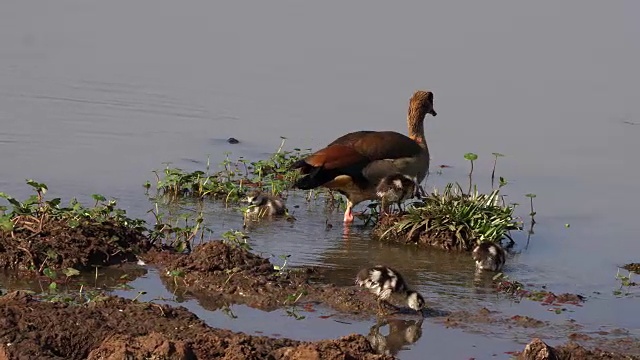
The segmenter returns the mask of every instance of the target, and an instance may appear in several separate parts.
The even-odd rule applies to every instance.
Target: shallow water
[[[509,258],[505,272],[514,279],[559,292],[576,292],[589,297],[584,306],[558,315],[533,302],[510,303],[482,287],[475,287],[469,259],[436,251],[419,251],[371,242],[367,231],[355,227],[343,238],[339,213],[329,214],[334,227],[325,232],[325,215],[321,209],[296,208],[297,223],[266,223],[250,231],[253,248],[275,255],[291,254],[290,265],[308,264],[330,268],[335,282],[348,285],[359,267],[385,261],[401,269],[409,281],[424,293],[430,305],[449,310],[486,307],[509,314],[523,314],[561,324],[572,318],[589,330],[610,327],[640,328],[640,318],[627,316],[634,311],[638,294],[615,298],[617,265],[639,260],[635,181],[640,175],[637,161],[640,114],[636,104],[639,95],[640,27],[636,19],[640,6],[633,2],[606,3],[595,1],[467,4],[464,9],[445,1],[394,3],[383,2],[341,3],[254,2],[249,12],[242,4],[178,3],[163,0],[128,2],[45,1],[8,2],[0,13],[0,191],[22,198],[30,194],[23,180],[30,177],[49,185],[51,196],[88,198],[94,192],[118,198],[131,215],[143,217],[152,206],[140,186],[167,162],[186,169],[201,168],[209,153],[215,165],[228,150],[235,156],[262,158],[279,147],[280,136],[287,136],[287,147],[318,148],[349,130],[388,129],[405,132],[406,101],[416,88],[433,89],[438,117],[426,120],[433,165],[428,187],[464,180],[468,166],[462,154],[472,151],[479,155],[474,176],[487,190],[493,151],[508,155],[498,161],[498,174],[508,179],[509,200],[522,204],[517,213],[527,217],[526,193],[535,193],[536,231],[527,247],[525,233],[517,235],[516,255]],[[527,339],[502,328],[475,333],[446,329],[427,318],[423,326],[426,336],[399,353],[402,358],[415,358],[427,351],[437,358],[485,357],[516,349]],[[208,321],[251,333],[283,312],[264,314],[239,306],[237,319],[229,322],[223,314],[205,312],[189,299],[184,304]],[[310,318],[290,323],[291,335],[320,339],[354,331],[367,333],[371,324],[335,324]],[[210,225],[218,234],[242,224],[237,212],[211,205]],[[134,282],[133,298],[141,288],[150,293],[165,291],[151,271]],[[450,341],[466,335],[474,348],[437,346]],[[233,146],[224,141],[232,135],[242,142]],[[437,174],[439,164],[453,165]]]

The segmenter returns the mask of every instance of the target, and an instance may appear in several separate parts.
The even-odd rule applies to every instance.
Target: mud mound
[[[424,246],[433,247],[446,250],[459,250],[470,251],[471,247],[468,244],[460,242],[454,231],[446,231],[435,234],[430,234],[425,231],[416,231],[412,232],[406,231],[398,232],[394,230],[389,230],[393,225],[402,220],[402,214],[388,214],[381,217],[372,230],[372,235],[380,241],[385,241],[404,244],[416,244],[420,246]]]
[[[201,305],[208,310],[215,310],[231,303],[240,303],[263,310],[272,310],[291,305],[295,300],[296,305],[315,303],[323,303],[340,311],[356,314],[375,314],[376,305],[374,296],[360,288],[350,287],[340,287],[324,283],[321,272],[311,268],[300,268],[283,271],[275,270],[269,260],[255,255],[244,249],[227,244],[221,241],[213,241],[195,247],[192,253],[188,255],[165,252],[150,252],[144,259],[158,266],[163,270],[165,284],[172,291],[184,290],[198,299]]]
[[[90,360],[116,360],[134,358],[175,360],[184,360],[197,359],[191,347],[182,341],[172,341],[162,334],[154,332],[148,335],[135,337],[128,335],[115,335],[108,338],[96,349],[92,350],[87,359]]]
[[[79,269],[88,268],[93,265],[108,265],[115,264],[125,261],[135,260],[135,255],[150,248],[149,242],[141,231],[110,222],[82,221],[74,227],[70,227],[67,221],[53,220],[42,222],[42,227],[16,226],[15,230],[11,233],[0,232],[0,268],[6,269],[33,270],[40,272],[45,268],[57,269],[72,268]]]
[[[229,270],[236,272],[247,272],[256,275],[269,275],[275,272],[273,266],[268,259],[262,258],[241,248],[228,245],[220,241],[211,241],[195,248],[192,254],[187,257],[183,256],[177,256],[171,265],[174,268],[180,268],[188,272],[193,271],[199,272],[214,273],[223,272]]]
[[[549,346],[537,337],[528,344],[523,352],[519,354],[518,359],[521,360],[570,360],[574,359],[595,360],[639,360],[640,356],[609,352],[602,351],[597,349],[593,350],[588,350],[576,343],[571,342],[565,345],[554,347]]]
[[[303,342],[287,339],[276,339],[260,336],[251,336],[226,330],[211,328],[185,309],[147,303],[139,303],[116,297],[110,297],[102,301],[76,306],[63,303],[38,302],[22,292],[15,292],[0,298],[0,359],[94,359],[137,358],[180,359],[385,359],[392,358],[373,354],[372,348],[362,335],[352,335],[336,340],[313,342]]]

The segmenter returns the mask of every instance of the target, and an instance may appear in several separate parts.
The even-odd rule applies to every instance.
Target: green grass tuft
[[[514,214],[515,205],[504,205],[498,188],[487,194],[482,194],[475,190],[469,195],[464,193],[458,184],[449,183],[441,194],[436,191],[425,198],[422,202],[414,203],[399,220],[389,225],[380,238],[384,239],[390,236],[407,238],[414,242],[422,242],[448,249],[469,250],[479,243],[484,242],[498,242],[507,237],[510,230],[521,230],[521,223],[514,219]]]

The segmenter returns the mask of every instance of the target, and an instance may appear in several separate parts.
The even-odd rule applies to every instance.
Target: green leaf
[[[53,280],[55,280],[57,277],[57,273],[53,270],[47,267],[48,268],[43,269],[43,274],[49,278]]]
[[[466,153],[464,156],[465,159],[470,161],[474,161],[477,160],[478,156],[477,154],[473,153]]]
[[[68,268],[61,271],[65,274],[65,276],[69,277],[76,276],[80,275],[80,272],[77,270],[73,268]]]
[[[99,194],[93,194],[91,195],[93,199],[99,202],[105,202],[106,200],[106,199],[103,195]]]
[[[0,230],[7,232],[9,232],[13,231],[14,225],[14,224],[11,219],[11,215],[3,215],[5,216],[0,216]]]
[[[48,189],[48,187],[43,183],[39,183],[31,179],[27,179],[26,182],[29,186],[33,187],[36,191],[40,192],[43,194],[45,194]]]

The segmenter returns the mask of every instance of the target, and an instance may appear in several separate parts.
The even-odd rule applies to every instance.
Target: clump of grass
[[[470,194],[465,194],[459,185],[450,183],[444,189],[442,193],[435,191],[409,209],[407,214],[393,224],[382,234],[383,239],[391,235],[405,237],[416,242],[422,242],[448,249],[470,250],[477,244],[483,242],[499,242],[505,237],[509,237],[509,230],[519,230],[522,226],[513,216],[515,205],[503,205],[500,195],[500,190],[496,189],[488,194],[481,194],[476,190]]]
[[[175,199],[185,197],[223,199],[227,202],[236,202],[242,199],[249,190],[260,189],[276,195],[286,191],[299,176],[299,172],[290,169],[292,164],[310,153],[310,149],[302,150],[297,148],[289,151],[283,149],[286,139],[282,138],[280,148],[266,160],[250,161],[241,157],[232,161],[230,153],[226,153],[226,157],[218,166],[219,170],[213,172],[208,160],[205,170],[198,170],[186,173],[183,169],[167,167],[161,172],[156,171],[156,187],[158,195],[165,196]],[[146,182],[143,187],[149,188],[150,184]]]

